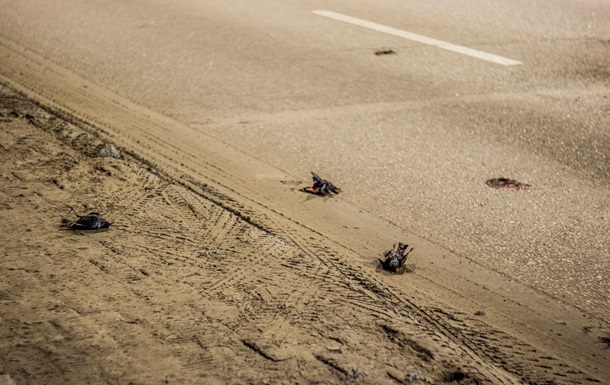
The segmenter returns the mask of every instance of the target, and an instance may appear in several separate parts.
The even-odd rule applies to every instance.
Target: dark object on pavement
[[[528,189],[531,185],[514,180],[506,178],[494,178],[486,181],[486,184],[491,187],[499,189],[518,190],[524,189]]]
[[[395,273],[399,269],[404,266],[408,256],[414,249],[413,247],[407,252],[408,245],[401,243],[397,243],[399,244],[394,244],[393,249],[388,251],[384,253],[384,260],[380,259],[379,260],[384,270],[390,271]]]
[[[599,342],[604,344],[607,346],[603,349],[609,349],[610,347],[610,337],[605,337],[602,336],[598,337]]]
[[[74,230],[96,230],[108,228],[112,224],[106,221],[99,213],[93,212],[82,216],[77,214],[75,210],[71,206],[70,208],[79,219],[74,222],[64,220],[63,224],[66,228]]]
[[[323,196],[337,194],[342,190],[335,186],[330,182],[321,178],[312,171],[313,186],[309,187],[302,188],[301,191]]]
[[[375,52],[375,55],[379,56],[384,55],[388,55],[395,54],[397,53],[393,50],[389,49],[385,50],[379,50]]]

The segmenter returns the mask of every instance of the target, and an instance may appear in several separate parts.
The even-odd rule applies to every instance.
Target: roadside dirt
[[[119,148],[121,159],[108,157],[108,144],[89,126],[67,121],[3,86],[0,90],[0,249],[0,371],[18,384],[114,384],[313,383],[518,384],[601,383],[594,375],[486,322],[485,312],[465,312],[427,300],[435,297],[406,292],[392,284],[389,276],[351,262],[344,250],[321,241],[316,233],[287,234],[242,210],[229,198],[209,187],[202,194]],[[74,219],[70,206],[82,213],[97,211],[114,224],[106,232],[75,232],[60,229],[62,218]],[[608,355],[602,343],[590,347],[595,353]],[[602,331],[590,328],[591,340]],[[399,278],[410,279],[410,272]]]

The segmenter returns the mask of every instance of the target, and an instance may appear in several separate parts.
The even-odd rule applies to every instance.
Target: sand
[[[498,329],[484,311],[468,311],[448,305],[437,293],[409,293],[391,280],[415,277],[412,264],[402,276],[381,272],[373,255],[369,266],[353,262],[346,250],[303,228],[298,235],[240,207],[240,203],[205,184],[198,190],[174,175],[168,175],[139,155],[97,136],[96,128],[65,117],[4,86],[0,87],[0,272],[0,384],[143,384],[336,384],[340,383],[411,384],[554,384],[569,383],[592,384],[607,380],[602,364],[608,357],[607,345],[598,339],[606,332],[599,324],[581,332],[597,361],[583,364],[581,356],[568,361],[524,336]],[[71,208],[81,215],[97,211],[113,224],[107,231],[74,231],[61,228],[62,220],[76,220]]]

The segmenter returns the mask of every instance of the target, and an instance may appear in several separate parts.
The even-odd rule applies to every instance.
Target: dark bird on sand
[[[399,269],[403,267],[409,255],[415,248],[411,248],[407,253],[408,245],[399,242],[398,244],[394,244],[393,249],[385,252],[384,255],[384,259],[379,259],[380,263],[384,270],[396,273]]]
[[[301,191],[323,196],[337,194],[341,192],[341,189],[335,186],[329,181],[323,179],[313,172],[311,172],[313,181],[313,186],[309,187],[302,188]]]
[[[96,230],[109,228],[111,223],[105,220],[99,213],[95,212],[91,212],[86,215],[81,215],[77,214],[75,210],[71,206],[70,208],[78,218],[76,221],[72,221],[64,220],[63,224],[65,228],[75,230]]]

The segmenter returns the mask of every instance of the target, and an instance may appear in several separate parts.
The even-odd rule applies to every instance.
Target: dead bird
[[[403,267],[409,255],[414,249],[414,246],[407,252],[409,245],[402,243],[397,243],[399,244],[394,244],[393,249],[385,252],[384,255],[384,260],[380,259],[379,260],[383,269],[392,272],[396,273],[399,269]]]
[[[71,211],[79,218],[75,221],[63,220],[62,223],[65,228],[75,230],[94,230],[105,229],[109,228],[112,223],[105,220],[100,214],[95,212],[91,212],[86,215],[80,215],[70,206]]]
[[[330,182],[320,177],[312,171],[311,174],[312,174],[313,184],[311,187],[306,187],[301,189],[301,191],[323,196],[335,194],[339,194],[341,191],[341,189],[335,186]]]
[[[529,189],[530,185],[516,180],[500,177],[502,178],[495,178],[487,180],[486,183],[489,187],[500,189],[514,190]]]

